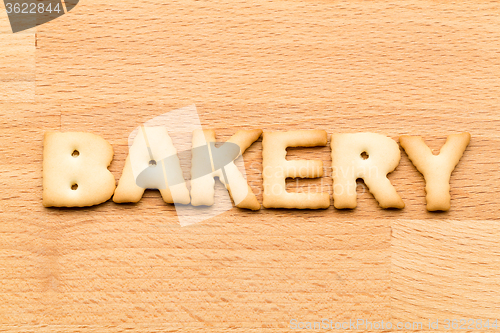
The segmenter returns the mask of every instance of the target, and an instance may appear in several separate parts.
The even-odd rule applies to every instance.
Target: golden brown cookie
[[[115,179],[107,168],[113,159],[113,148],[105,139],[94,134],[81,132],[46,132],[44,138],[43,163],[43,206],[48,207],[79,207],[96,205],[106,201],[112,196],[115,189]]]
[[[450,209],[451,203],[449,181],[452,173],[462,156],[470,141],[471,135],[466,132],[462,133],[449,135],[446,142],[442,147],[438,155],[434,155],[421,137],[404,135],[400,137],[400,143],[417,170],[423,174],[426,184],[425,188],[426,192],[427,210],[432,211],[446,211]]]
[[[393,171],[399,163],[400,159],[400,152],[399,147],[395,141],[388,137],[374,133],[355,133],[353,134],[333,134],[331,138],[333,191],[334,207],[340,209],[352,209],[356,207],[356,179],[360,178],[363,179],[369,190],[382,208],[404,208],[404,203],[387,177],[387,174]]]
[[[299,131],[277,132],[265,132],[263,138],[263,184],[264,188],[263,197],[263,205],[267,208],[282,208],[315,209],[328,208],[330,205],[329,193],[290,193],[286,191],[286,178],[313,178],[322,177],[323,173],[323,163],[319,160],[286,160],[286,147],[302,147],[325,146],[327,143],[327,133],[323,130],[301,130]]]

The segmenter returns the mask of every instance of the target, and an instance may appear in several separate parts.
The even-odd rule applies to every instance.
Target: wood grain
[[[291,318],[303,321],[364,319],[373,321],[410,322],[466,318],[493,319],[500,317],[499,242],[500,181],[498,174],[500,71],[498,3],[483,1],[445,2],[404,0],[398,3],[318,0],[290,1],[190,1],[106,3],[84,0],[68,14],[24,34],[9,34],[6,15],[0,17],[0,166],[0,332],[200,332],[289,332]],[[469,131],[473,139],[451,178],[452,209],[444,214],[425,211],[424,181],[403,151],[400,166],[389,177],[407,205],[403,210],[381,210],[361,182],[358,188],[358,208],[349,212],[330,209],[315,211],[269,210],[250,212],[236,208],[197,225],[180,228],[174,206],[163,203],[157,191],[147,191],[140,203],[122,206],[109,201],[96,207],[77,209],[46,209],[41,204],[42,137],[45,130],[88,131],[101,135],[112,144],[116,154],[110,168],[117,180],[126,161],[128,135],[139,124],[168,111],[195,103],[203,127],[214,128],[219,139],[225,140],[241,127],[268,130],[324,129],[329,133],[371,131],[397,138],[403,134],[421,134],[432,149],[438,150],[449,133]],[[329,147],[289,149],[289,158],[315,158],[324,160],[324,178],[287,183],[290,191],[305,191],[308,186],[331,193],[331,167]],[[259,140],[244,155],[250,187],[262,201],[262,146]]]
[[[14,34],[13,35],[3,1],[0,5],[0,44],[1,48],[0,59],[0,102],[35,102],[35,29],[30,29]]]

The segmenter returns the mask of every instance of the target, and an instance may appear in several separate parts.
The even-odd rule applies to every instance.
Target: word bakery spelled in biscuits
[[[44,139],[43,162],[43,205],[47,207],[79,207],[96,205],[111,199],[116,203],[139,202],[146,188],[160,190],[163,200],[168,203],[190,204],[194,206],[210,206],[214,204],[214,178],[218,177],[227,189],[235,205],[240,208],[258,210],[261,206],[246,180],[234,162],[250,146],[262,136],[263,173],[263,204],[265,208],[322,209],[330,207],[330,195],[326,193],[290,193],[286,191],[286,178],[315,178],[323,176],[323,162],[318,160],[286,160],[287,147],[302,147],[327,146],[328,132],[321,130],[308,130],[281,132],[263,132],[259,130],[240,130],[219,148],[215,144],[215,130],[197,130],[193,132],[191,156],[191,182],[189,191],[184,178],[176,150],[165,127],[142,127],[131,147],[117,188],[113,176],[107,168],[113,159],[113,149],[105,139],[91,133],[75,132],[47,132]],[[350,134],[333,134],[330,141],[333,175],[333,204],[336,209],[352,209],[356,207],[356,179],[361,178],[382,208],[404,209],[405,204],[387,177],[398,166],[400,159],[400,148],[396,141],[384,135],[372,133],[354,133]],[[472,138],[469,133],[451,134],[438,155],[434,155],[421,137],[404,135],[400,137],[400,144],[414,165],[425,179],[427,211],[446,211],[450,209],[450,177]],[[147,170],[139,175],[134,174],[133,167]],[[152,156],[162,156],[160,160]]]

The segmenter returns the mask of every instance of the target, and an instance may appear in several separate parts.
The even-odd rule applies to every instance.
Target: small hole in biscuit
[[[72,156],[76,158],[77,157],[79,156],[79,151],[78,150],[74,150],[72,153]]]
[[[73,184],[71,187],[72,190],[77,190],[78,186],[78,184]]]
[[[156,166],[156,164],[157,164],[155,160],[150,160],[149,162],[149,166],[153,166],[152,167]]]
[[[361,158],[365,160],[369,158],[369,156],[365,151],[361,153],[360,156]]]

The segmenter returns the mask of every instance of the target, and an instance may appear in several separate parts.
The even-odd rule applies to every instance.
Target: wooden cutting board
[[[303,1],[189,1],[103,2],[83,0],[70,13],[32,30],[12,35],[3,6],[0,10],[0,172],[0,332],[290,332],[292,320],[344,322],[359,319],[375,322],[407,323],[409,330],[429,330],[428,320],[439,321],[439,329],[446,329],[446,320],[475,319],[492,322],[500,316],[499,170],[500,26],[498,3],[482,1],[449,2],[421,1],[383,2],[311,0]],[[115,156],[110,169],[118,181],[128,152],[127,139],[132,129],[157,115],[195,103],[203,127],[215,129],[219,140],[225,140],[238,129],[261,128],[265,131],[307,129],[325,129],[328,133],[376,131],[397,140],[401,134],[423,135],[430,147],[438,151],[448,134],[469,131],[473,139],[451,178],[452,209],[445,213],[426,213],[424,182],[403,151],[399,167],[389,177],[407,205],[403,210],[381,210],[361,182],[358,187],[358,208],[352,211],[324,210],[304,211],[263,209],[254,213],[235,208],[217,217],[189,227],[179,226],[174,206],[165,204],[156,191],[148,191],[137,205],[120,205],[110,202],[86,209],[46,209],[41,205],[42,141],[44,131],[88,131],[102,136],[113,145]],[[330,148],[289,149],[290,158],[324,160],[325,177],[288,183],[289,191],[306,191],[309,187],[332,193]],[[249,183],[262,201],[261,140],[244,153]]]

